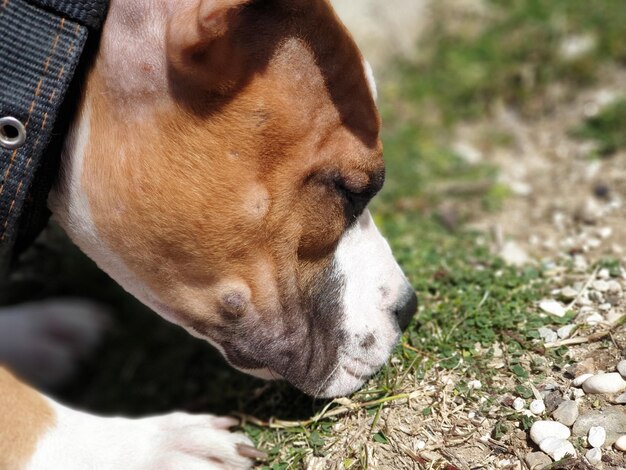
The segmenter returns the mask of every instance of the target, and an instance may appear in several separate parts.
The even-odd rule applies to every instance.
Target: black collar
[[[79,86],[83,73],[96,48],[100,30],[108,7],[109,0],[0,0],[0,270],[20,251],[34,240],[49,218],[46,202],[49,190],[58,172],[58,163],[64,136],[67,132],[71,117],[78,102]]]

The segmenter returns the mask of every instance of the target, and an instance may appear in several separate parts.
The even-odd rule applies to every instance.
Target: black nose
[[[400,327],[403,331],[407,328],[417,309],[418,300],[414,290],[409,286],[406,291],[400,299],[394,311]]]

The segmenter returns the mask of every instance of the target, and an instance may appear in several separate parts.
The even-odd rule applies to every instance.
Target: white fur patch
[[[372,94],[375,102],[378,98],[378,92],[376,83],[373,70],[369,62],[364,59],[364,65],[365,73],[368,85]]]
[[[327,387],[322,393],[323,396],[345,395],[360,387],[367,378],[375,372],[385,363],[401,334],[394,315],[394,310],[398,302],[409,287],[406,278],[393,256],[389,246],[376,227],[369,211],[365,211],[356,224],[347,231],[340,242],[334,259],[345,279],[343,303],[344,311],[343,329],[349,336],[340,351],[338,367]]]
[[[238,445],[252,445],[248,437],[227,431],[238,422],[230,418],[221,418],[208,415],[191,415],[180,413],[143,419],[103,418],[70,409],[48,399],[55,416],[55,425],[40,439],[35,452],[25,470],[141,470],[164,469],[204,470],[223,469],[250,469],[253,462],[238,454]]]

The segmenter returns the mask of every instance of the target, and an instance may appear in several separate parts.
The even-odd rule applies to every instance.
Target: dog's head
[[[338,396],[353,391],[383,365],[416,308],[416,298],[365,206],[383,185],[384,169],[372,75],[350,36],[325,0],[163,0],[160,10],[143,10],[137,2],[113,1],[96,63],[89,77],[81,110],[65,155],[65,174],[51,200],[52,208],[75,241],[128,290],[170,320],[216,345],[233,366],[257,375],[284,378],[297,387],[316,396]]]

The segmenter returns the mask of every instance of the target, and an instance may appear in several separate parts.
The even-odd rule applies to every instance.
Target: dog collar
[[[63,140],[78,99],[78,82],[96,42],[108,7],[108,0],[0,0],[0,266],[6,265],[15,254],[30,244],[43,228],[49,217],[46,202],[49,190],[56,177]]]

